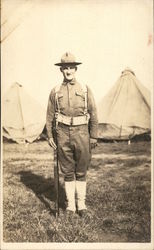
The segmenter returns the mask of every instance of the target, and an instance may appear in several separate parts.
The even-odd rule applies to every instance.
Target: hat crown
[[[62,57],[61,59],[61,63],[75,63],[75,56],[69,52],[66,52]]]
[[[70,64],[73,65],[78,65],[82,63],[80,62],[76,62],[75,56],[69,52],[66,52],[61,58],[61,62],[59,63],[54,64],[57,66],[61,66]]]

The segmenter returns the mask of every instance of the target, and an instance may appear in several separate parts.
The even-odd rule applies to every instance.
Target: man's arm
[[[92,92],[89,88],[88,86],[87,90],[88,88],[88,113],[90,114],[89,127],[90,138],[95,139],[99,138],[98,137],[98,125],[97,110],[94,98]]]
[[[56,149],[56,145],[53,138],[53,123],[55,115],[55,97],[54,90],[52,90],[49,96],[47,109],[46,118],[46,127],[47,131],[48,141],[51,147],[54,147],[52,148]]]

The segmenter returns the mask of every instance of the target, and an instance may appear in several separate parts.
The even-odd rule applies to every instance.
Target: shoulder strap
[[[59,91],[61,86],[61,84],[57,84],[59,85],[56,85],[54,89],[55,89],[55,93]]]
[[[57,108],[57,112],[60,113],[60,109],[58,99],[58,91],[60,90],[61,84],[59,84],[55,86],[55,108]]]
[[[83,84],[81,85],[82,87],[83,92],[84,90],[85,98],[85,105],[84,114],[87,114],[88,112],[88,100],[87,96],[88,94],[87,85]]]

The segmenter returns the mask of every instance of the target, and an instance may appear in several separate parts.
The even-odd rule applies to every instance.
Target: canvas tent
[[[151,116],[150,91],[144,87],[136,77],[134,72],[131,69],[127,68],[122,73],[120,77],[115,84],[108,93],[102,100],[98,105],[99,129],[99,138],[118,140],[124,139],[128,139],[132,138],[137,135],[145,133],[150,131]]]
[[[42,106],[36,101],[24,90],[23,86],[17,83],[14,83],[7,92],[4,97],[2,101],[2,118],[3,136],[9,139],[11,139],[19,143],[32,142],[39,137],[44,127],[45,123],[45,118],[46,112]]]

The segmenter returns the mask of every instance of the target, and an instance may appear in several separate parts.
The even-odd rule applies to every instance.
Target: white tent
[[[11,139],[19,143],[32,142],[39,137],[44,127],[45,123],[45,118],[46,112],[39,103],[32,98],[24,89],[23,86],[17,83],[14,83],[7,92],[4,97],[2,103],[2,118],[3,136],[9,139]]]
[[[151,112],[150,95],[150,91],[142,85],[135,75],[133,71],[127,68],[122,73],[120,77],[112,88],[109,92],[98,105],[99,129],[99,137],[106,139],[130,139],[136,135],[145,133],[150,131],[151,125]]]

